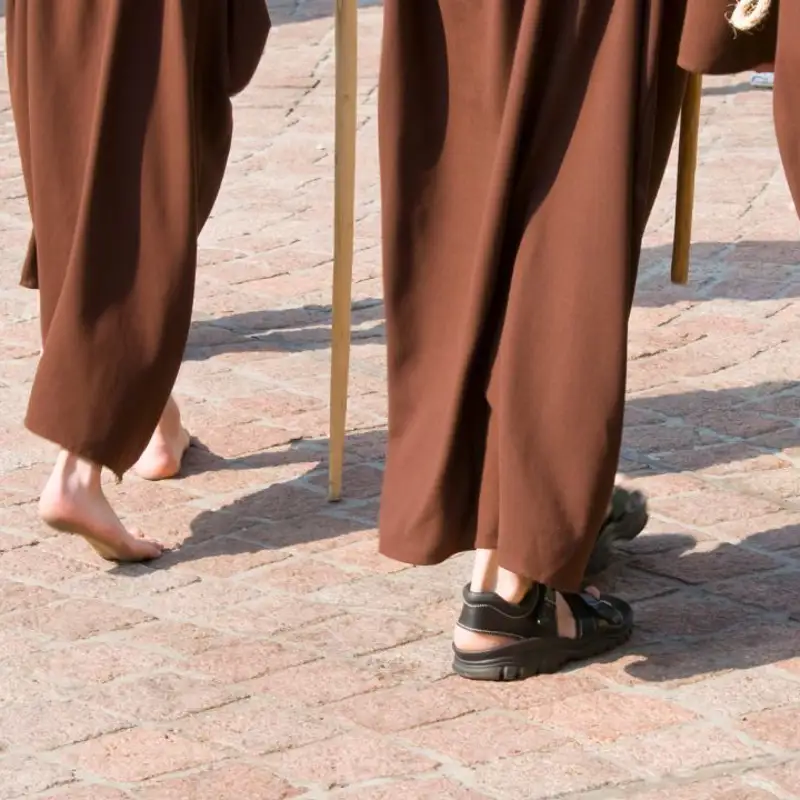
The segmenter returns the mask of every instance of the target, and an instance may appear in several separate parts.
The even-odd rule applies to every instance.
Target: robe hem
[[[574,568],[545,571],[527,568],[516,560],[512,563],[498,547],[498,566],[561,593],[574,593],[581,590],[588,558],[582,568]],[[427,550],[421,552],[410,547],[390,547],[381,539],[379,543],[379,553],[383,556],[399,562],[415,566],[423,567],[440,565],[451,558],[466,552],[474,552],[477,548],[468,546],[431,551]]]

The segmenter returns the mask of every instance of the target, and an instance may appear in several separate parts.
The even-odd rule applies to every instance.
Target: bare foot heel
[[[157,427],[146,448],[134,468],[134,472],[140,477],[149,481],[167,480],[178,475],[181,469],[184,456],[191,444],[191,437],[182,424],[180,411],[174,399],[170,397]]]

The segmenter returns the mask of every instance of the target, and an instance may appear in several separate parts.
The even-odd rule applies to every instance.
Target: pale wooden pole
[[[341,498],[346,426],[351,335],[352,268],[353,264],[357,110],[357,0],[336,0],[335,25],[335,178],[332,357],[330,393],[329,472],[329,500],[337,501]]]
[[[688,80],[681,113],[674,237],[671,270],[672,283],[688,284],[696,169],[698,157],[698,144],[702,90],[702,74],[691,74]]]

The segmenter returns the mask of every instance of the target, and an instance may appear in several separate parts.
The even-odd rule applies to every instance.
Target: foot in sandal
[[[183,458],[191,443],[189,434],[183,426],[179,408],[174,398],[170,397],[159,422],[145,450],[134,467],[134,472],[140,477],[149,481],[169,480],[179,474],[182,466]]]
[[[479,549],[475,553],[472,582],[464,588],[462,611],[454,632],[454,671],[463,677],[478,680],[501,681],[517,680],[558,671],[570,662],[584,660],[604,653],[624,643],[633,631],[633,613],[629,605],[620,599],[602,594],[593,587],[578,593],[556,592],[499,566],[496,550]]]
[[[571,662],[585,660],[609,651],[627,641],[633,629],[633,613],[629,605],[618,598],[600,594],[596,589],[590,588],[581,593],[558,593],[535,583],[518,603],[510,602],[493,592],[473,592],[468,585],[464,591],[464,603],[454,637],[454,669],[460,675],[469,679],[496,681],[518,680],[542,674],[555,673]]]
[[[102,490],[100,468],[63,450],[58,457],[56,465],[40,498],[39,509],[42,520],[56,530],[81,536],[106,560],[121,562],[137,562],[155,559],[162,555],[164,548],[160,543],[128,531],[110,505]]]

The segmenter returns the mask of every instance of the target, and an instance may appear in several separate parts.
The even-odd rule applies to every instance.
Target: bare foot
[[[481,652],[514,643],[519,640],[496,635],[477,633],[463,628],[457,625],[454,632],[454,646],[463,652]],[[556,617],[559,637],[574,639],[577,634],[576,623],[570,607],[560,594],[556,594]],[[587,587],[583,591],[596,597],[600,597],[600,592],[594,587]]]
[[[102,490],[100,468],[69,453],[62,451],[39,501],[39,513],[44,522],[56,530],[81,536],[106,560],[121,562],[135,562],[155,559],[162,555],[164,548],[160,543],[128,531],[111,507]]]
[[[174,399],[170,396],[159,423],[146,448],[133,469],[139,477],[149,481],[165,480],[176,476],[180,471],[184,456],[190,445],[190,436],[182,424],[180,411]]]

